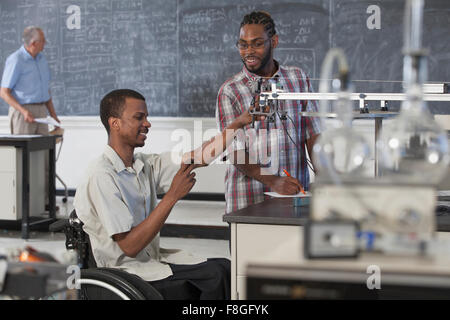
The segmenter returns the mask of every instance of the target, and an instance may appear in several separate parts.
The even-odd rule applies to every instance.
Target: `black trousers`
[[[230,273],[231,267],[229,259],[219,258],[213,258],[199,264],[191,265],[183,265],[169,264],[172,270],[173,275],[167,278],[161,280],[148,282],[160,292],[164,299],[171,300],[229,300],[231,297],[231,287]]]

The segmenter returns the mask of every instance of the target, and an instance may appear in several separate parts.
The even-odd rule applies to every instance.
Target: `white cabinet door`
[[[17,197],[16,165],[17,155],[17,151],[15,147],[11,146],[2,146],[0,149],[0,219],[5,220],[16,220],[17,218],[18,208],[16,207]]]
[[[16,148],[12,146],[4,146],[0,147],[0,172],[16,172]]]
[[[0,172],[0,219],[5,220],[17,220],[16,195],[16,191],[15,172]]]
[[[303,227],[295,225],[280,225],[246,224],[237,224],[236,231],[236,240],[232,242],[232,246],[236,244],[236,255],[235,259],[236,273],[236,279],[231,279],[236,282],[237,297],[241,300],[246,298],[245,286],[246,284],[246,273],[248,264],[253,263],[275,264],[284,261],[287,263],[297,263],[303,259]]]

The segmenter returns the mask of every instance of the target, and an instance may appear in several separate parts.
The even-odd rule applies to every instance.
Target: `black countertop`
[[[303,226],[309,218],[309,206],[305,206],[293,207],[293,198],[270,198],[260,203],[223,215],[223,221],[230,223],[262,224],[285,225],[294,225]],[[450,232],[450,212],[443,214],[436,214],[437,231]]]

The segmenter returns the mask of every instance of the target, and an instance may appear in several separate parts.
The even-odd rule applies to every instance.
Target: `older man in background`
[[[35,122],[35,118],[47,117],[47,112],[58,122],[60,122],[55,112],[49,88],[50,77],[50,70],[46,59],[42,52],[46,43],[44,32],[38,27],[31,26],[26,28],[23,33],[23,46],[9,56],[6,60],[1,83],[0,96],[9,106],[10,129],[12,134],[37,134],[48,135],[48,125]]]
[[[33,26],[28,26],[23,33],[23,45],[6,59],[1,83],[0,96],[10,107],[9,112],[10,128],[11,134],[34,134],[49,135],[48,125],[46,124],[35,122],[35,118],[46,118],[48,112],[53,119],[60,122],[56,114],[50,93],[49,86],[51,77],[49,67],[46,59],[42,52],[46,43],[45,35],[41,28]],[[46,166],[45,171],[46,178],[45,199],[48,199],[48,157],[46,154],[45,159]],[[50,208],[46,203],[46,211]],[[56,210],[60,209],[56,206]]]

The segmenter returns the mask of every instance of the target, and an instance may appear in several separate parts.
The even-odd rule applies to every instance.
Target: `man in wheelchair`
[[[119,269],[138,276],[152,285],[166,299],[230,299],[230,261],[224,258],[200,259],[184,251],[161,248],[159,244],[159,233],[174,205],[190,191],[196,182],[194,168],[206,165],[223,151],[231,141],[237,130],[252,122],[252,118],[247,110],[220,134],[195,151],[185,154],[181,164],[172,162],[171,153],[161,154],[152,154],[134,153],[135,147],[143,147],[151,124],[147,119],[148,113],[145,98],[138,92],[126,88],[109,92],[100,102],[100,118],[108,134],[108,143],[102,155],[90,165],[86,177],[77,189],[74,201],[75,210],[83,225],[83,229],[89,236],[93,256],[98,267]],[[156,195],[162,193],[166,194],[158,203]]]

